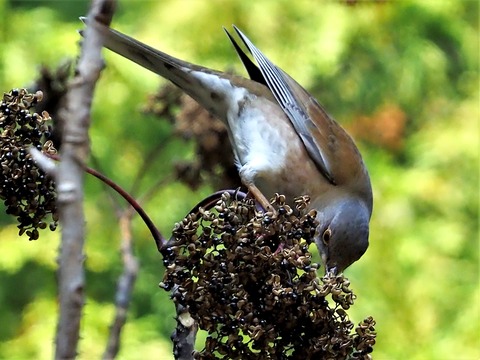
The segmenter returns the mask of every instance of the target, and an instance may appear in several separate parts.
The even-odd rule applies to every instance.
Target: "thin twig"
[[[86,168],[86,171],[90,174],[96,177],[102,181],[114,190],[124,198],[135,210],[140,216],[149,229],[156,244],[158,251],[165,245],[166,241],[158,229],[142,207],[132,196],[117,184],[99,172],[95,170],[90,168]]]
[[[88,129],[90,121],[90,111],[95,85],[103,65],[101,50],[103,43],[102,35],[93,22],[85,30],[85,39],[83,43],[75,77],[69,84],[65,107],[60,114],[64,127],[62,142],[62,160],[59,165],[56,178],[58,211],[62,228],[62,233],[59,258],[58,257],[59,316],[56,332],[56,340],[55,359],[74,359],[77,354],[77,347],[80,336],[80,324],[84,302],[85,271],[83,262],[84,258],[83,250],[85,234],[83,204],[84,165],[89,154],[89,148]],[[101,19],[105,23],[109,24],[113,14],[115,0],[94,0],[89,13],[89,18]]]
[[[116,314],[110,329],[110,333],[107,347],[103,356],[104,360],[114,359],[118,354],[120,347],[120,339],[121,331],[127,319],[127,313],[131,300],[131,296],[135,282],[139,267],[138,262],[133,253],[133,239],[131,229],[131,223],[133,212],[130,207],[122,212],[119,217],[119,221],[122,240],[121,248],[123,267],[123,272],[118,281],[115,301],[116,305]]]
[[[100,172],[92,168],[85,166],[84,169],[89,174],[94,176],[116,192],[127,201],[138,214],[142,219],[147,226],[150,231],[159,252],[166,245],[166,240],[155,225],[151,219],[136,199],[120,186],[112,180]],[[60,161],[60,157],[57,155],[53,155],[49,154],[45,155],[54,160]]]

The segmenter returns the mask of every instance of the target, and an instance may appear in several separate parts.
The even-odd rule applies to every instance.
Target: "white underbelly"
[[[242,110],[235,114],[229,114],[228,121],[231,139],[236,158],[237,164],[242,180],[246,183],[254,183],[267,197],[271,197],[276,192],[282,193],[288,196],[297,196],[306,194],[311,188],[309,183],[315,176],[310,173],[317,170],[307,154],[303,143],[286,116],[280,107],[274,103],[263,101],[259,103],[258,99],[252,98],[250,104],[246,104]]]

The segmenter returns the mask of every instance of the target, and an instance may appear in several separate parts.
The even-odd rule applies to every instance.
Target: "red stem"
[[[94,176],[103,182],[110,187],[126,200],[134,209],[142,219],[150,231],[155,242],[158,250],[160,252],[167,242],[153,222],[141,206],[136,200],[136,199],[121,187],[110,179],[101,173],[94,169],[87,167],[84,170],[88,173]],[[58,155],[44,154],[56,161],[60,161],[60,157]]]

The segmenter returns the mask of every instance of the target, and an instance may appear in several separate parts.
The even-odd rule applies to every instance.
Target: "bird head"
[[[352,198],[347,199],[341,199],[325,207],[318,208],[318,219],[320,223],[317,229],[315,241],[319,250],[326,272],[332,271],[336,273],[340,273],[363,255],[368,248],[369,226],[370,212],[365,204],[359,200]]]

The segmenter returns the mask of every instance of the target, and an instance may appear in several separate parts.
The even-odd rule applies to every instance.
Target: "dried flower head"
[[[368,318],[353,331],[354,327],[346,312],[356,299],[349,287],[350,282],[342,275],[327,274],[322,278],[317,277],[318,264],[313,262],[308,247],[313,243],[317,224],[315,210],[307,211],[308,197],[296,198],[296,210],[288,206],[283,195],[277,195],[272,203],[276,213],[258,211],[252,200],[235,200],[226,192],[212,210],[201,209],[198,213],[191,214],[175,226],[169,247],[163,251],[165,265],[167,269],[161,286],[168,291],[174,288],[174,301],[186,307],[201,329],[206,330],[209,334],[203,350],[195,354],[195,359],[344,359],[348,358],[369,359],[375,342],[374,319]]]
[[[30,240],[36,240],[39,236],[39,230],[48,227],[47,218],[51,214],[50,226],[51,231],[55,229],[58,221],[55,204],[56,194],[53,180],[36,166],[28,150],[31,146],[47,154],[55,154],[56,150],[48,139],[51,133],[51,127],[47,124],[51,120],[48,113],[44,111],[40,114],[30,112],[37,103],[41,101],[43,96],[41,91],[32,94],[23,89],[14,89],[4,95],[0,105],[0,130],[1,134],[0,157],[1,170],[0,185],[0,196],[6,207],[6,213],[15,216],[18,222],[19,234],[27,234]]]

